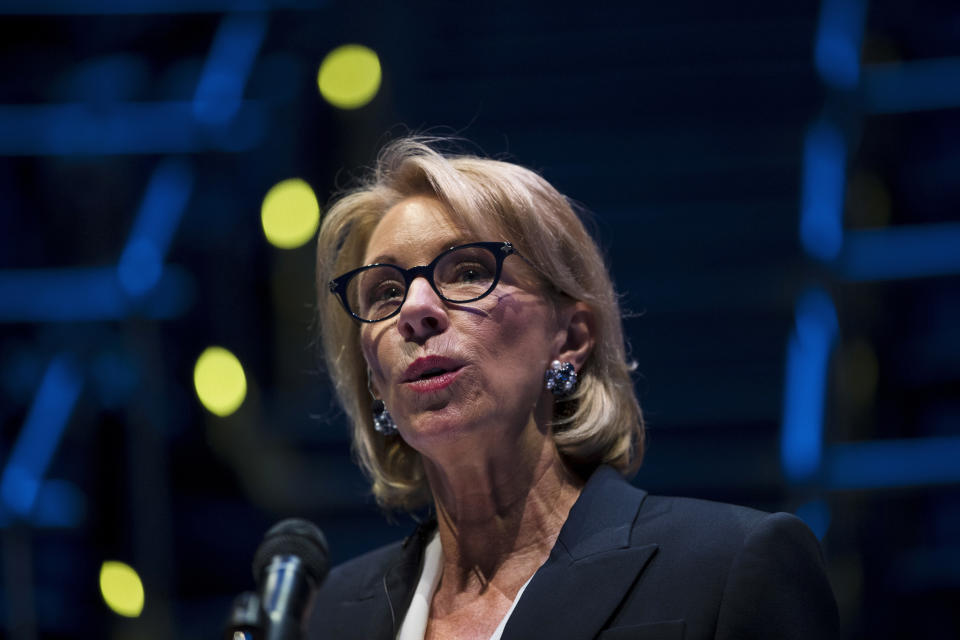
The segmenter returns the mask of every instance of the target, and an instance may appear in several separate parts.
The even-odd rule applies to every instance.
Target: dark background
[[[649,451],[635,482],[651,491],[709,498],[799,513],[821,537],[847,638],[956,637],[960,634],[960,56],[960,9],[955,2],[836,0],[813,2],[410,3],[192,0],[5,0],[0,5],[0,502],[2,636],[12,638],[216,638],[233,595],[253,586],[248,564],[266,528],[282,516],[306,516],[325,529],[336,562],[406,534],[414,524],[404,517],[387,524],[350,459],[345,422],[316,363],[312,245],[281,251],[265,241],[259,207],[269,187],[292,176],[307,180],[323,204],[390,139],[411,130],[461,134],[477,151],[531,166],[589,211],[623,300],[637,389],[649,423]],[[373,102],[357,110],[339,110],[323,100],[314,81],[323,56],[345,42],[365,44],[379,54],[384,80]],[[193,363],[208,345],[223,345],[241,359],[250,389],[240,410],[224,419],[205,411],[193,390]],[[142,616],[127,620],[107,609],[97,579],[104,560],[122,560],[137,569],[147,594]]]

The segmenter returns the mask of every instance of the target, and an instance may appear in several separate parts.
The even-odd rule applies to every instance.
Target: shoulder
[[[657,550],[646,573],[646,579],[653,589],[647,596],[673,594],[660,604],[679,618],[686,619],[688,627],[720,638],[765,637],[799,638],[810,637],[834,637],[838,623],[836,605],[827,577],[819,542],[803,521],[788,513],[769,513],[745,507],[702,500],[648,495],[637,515],[631,539],[631,545],[656,544]]]
[[[818,549],[818,544],[803,522],[794,516],[783,513],[773,514],[742,506],[691,498],[652,495],[633,485],[611,468],[602,466],[590,477],[578,502],[573,509],[561,539],[571,547],[586,541],[588,550],[595,547],[590,542],[602,529],[624,544],[628,536],[630,546],[657,545],[661,564],[667,558],[669,562],[702,561],[710,557],[709,563],[719,569],[750,540],[760,541],[777,540],[782,536],[801,539]]]
[[[730,561],[745,545],[750,547],[784,544],[800,545],[819,557],[819,543],[802,520],[788,513],[770,513],[747,507],[693,498],[652,495],[633,485],[609,467],[601,467],[591,477],[570,516],[581,538],[592,536],[600,528],[628,527],[630,546],[655,545],[660,549],[658,555],[671,557],[673,552],[698,559],[711,556],[721,563]]]
[[[789,514],[782,513],[774,514],[742,506],[699,499],[653,495],[647,495],[639,512],[636,523],[638,532],[661,533],[684,537],[704,538],[716,540],[718,536],[731,542],[743,540],[753,528],[773,516],[775,520],[784,520],[805,527],[801,520]]]
[[[789,513],[769,513],[746,507],[697,499],[648,495],[638,513],[631,542],[635,544],[658,544],[661,554],[672,560],[691,564],[700,570],[715,569],[718,576],[725,575],[732,566],[743,559],[742,555],[776,555],[788,552],[792,555],[805,557],[815,564],[822,565],[822,555],[818,541],[803,521]]]

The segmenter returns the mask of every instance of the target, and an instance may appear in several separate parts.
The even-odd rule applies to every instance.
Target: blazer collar
[[[630,548],[635,519],[647,494],[626,482],[618,472],[608,466],[601,466],[591,476],[569,514],[548,559],[535,574],[513,612],[503,633],[502,640],[536,637],[567,638],[594,637],[619,604],[630,587],[657,549],[656,543]],[[389,609],[380,614],[368,609],[362,616],[351,608],[352,626],[358,637],[372,638],[385,636],[388,629],[392,629],[391,637],[395,637],[407,609],[417,583],[425,547],[436,527],[436,519],[422,523],[404,542],[378,584],[368,584],[360,599],[365,606],[387,595]]]
[[[647,495],[645,491],[633,487],[613,468],[603,465],[592,474],[574,505],[558,537],[558,543],[565,548],[573,560],[579,560],[596,553],[629,546],[631,531],[640,506]]]
[[[382,589],[386,592],[392,625],[392,637],[396,637],[405,614],[408,608],[418,582],[426,546],[438,523],[434,516],[419,525],[413,534],[406,538],[401,545],[401,554],[398,560],[388,568],[384,575]]]
[[[631,536],[637,515],[647,493],[632,487],[612,468],[602,465],[592,475],[575,503],[548,559],[533,577],[507,623],[502,638],[508,640],[532,637],[569,638],[592,638],[604,626],[658,548],[655,543],[631,547]]]
[[[324,607],[323,618],[314,615],[311,621],[311,631],[323,638],[331,637],[340,640],[384,640],[395,638],[418,581],[426,543],[436,526],[436,521],[432,519],[419,525],[416,530],[401,543],[395,543],[372,571],[365,571],[363,565],[353,570],[353,575],[347,580],[356,580],[356,587],[345,589],[344,597],[335,603]]]

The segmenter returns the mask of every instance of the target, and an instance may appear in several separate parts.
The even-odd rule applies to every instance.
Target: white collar
[[[428,622],[430,607],[431,602],[441,578],[443,556],[439,533],[435,532],[425,549],[424,554],[423,568],[410,605],[405,615],[396,640],[423,640]],[[510,607],[491,636],[489,640],[500,640],[507,622],[528,584],[532,579],[532,575],[519,590]]]

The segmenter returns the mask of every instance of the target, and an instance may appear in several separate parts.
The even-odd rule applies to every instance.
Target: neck
[[[537,448],[520,447],[501,453],[497,459],[486,458],[481,464],[467,465],[461,459],[458,464],[443,466],[430,461],[425,464],[436,506],[440,539],[443,549],[444,563],[442,587],[446,590],[483,592],[492,581],[508,592],[517,590],[547,558],[571,509],[582,488],[582,482],[566,468],[551,438],[542,438]]]

